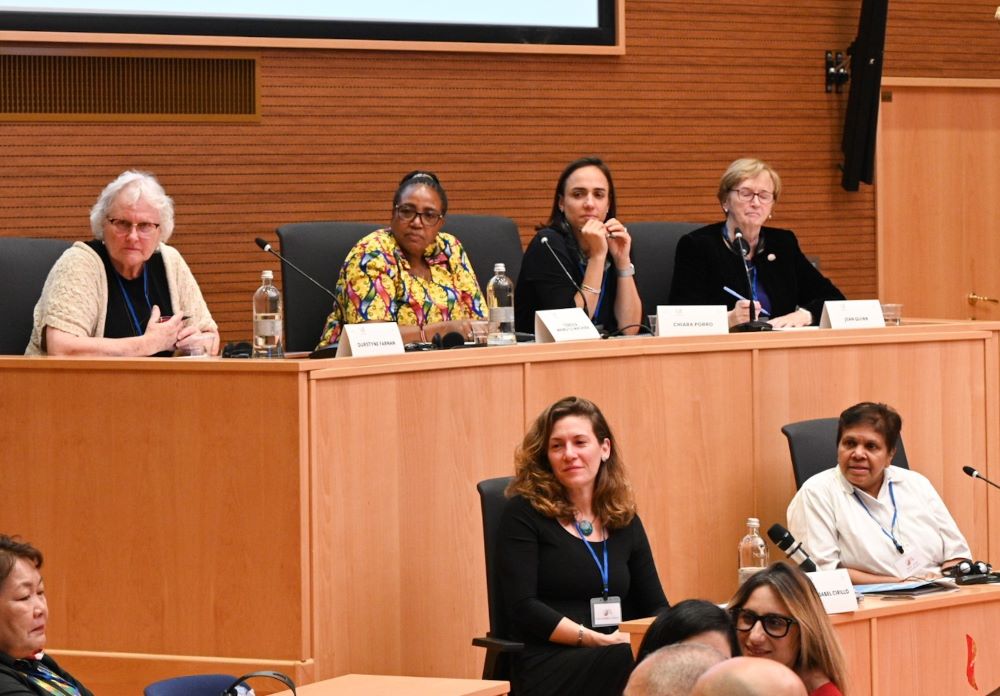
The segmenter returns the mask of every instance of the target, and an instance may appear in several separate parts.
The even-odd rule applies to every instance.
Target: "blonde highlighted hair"
[[[717,195],[719,202],[724,204],[730,191],[737,187],[742,182],[747,179],[752,178],[764,172],[768,173],[772,179],[774,199],[775,203],[779,199],[782,187],[781,179],[776,170],[764,161],[754,158],[740,158],[731,163],[721,178]]]

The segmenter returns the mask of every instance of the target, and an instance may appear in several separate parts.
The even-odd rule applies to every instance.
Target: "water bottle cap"
[[[494,264],[494,273],[497,274],[501,273],[505,273],[505,264],[500,262]]]
[[[747,527],[758,528],[760,527],[759,519],[751,517],[747,521]]]
[[[269,270],[264,270],[261,274],[261,279],[264,280],[273,280],[273,271]]]

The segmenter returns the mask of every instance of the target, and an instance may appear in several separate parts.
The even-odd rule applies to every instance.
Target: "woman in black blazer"
[[[725,172],[720,182],[718,197],[726,217],[725,221],[704,227],[685,235],[678,241],[669,303],[681,305],[724,304],[729,308],[729,326],[749,321],[749,299],[755,300],[761,318],[778,328],[819,324],[824,301],[845,299],[843,294],[807,260],[792,231],[764,226],[781,192],[781,180],[776,171],[763,161],[746,158],[734,161]],[[749,284],[736,237],[739,231],[749,248],[750,280]],[[748,299],[738,300],[724,289],[729,289]]]

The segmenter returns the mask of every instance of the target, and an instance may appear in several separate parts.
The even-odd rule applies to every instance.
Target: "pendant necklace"
[[[580,520],[578,523],[581,532],[586,536],[590,536],[594,530],[592,522],[587,520]]]

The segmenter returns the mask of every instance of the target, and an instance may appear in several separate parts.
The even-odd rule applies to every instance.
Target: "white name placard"
[[[825,301],[820,324],[820,328],[846,329],[884,327],[885,324],[880,302],[876,300],[853,300],[849,301]]]
[[[720,334],[728,334],[729,330],[727,312],[725,305],[662,305],[657,307],[656,336],[674,336]]]
[[[822,601],[825,611],[829,614],[843,613],[856,611],[858,607],[857,597],[847,570],[841,568],[830,571],[819,571],[807,573]]]
[[[537,311],[535,315],[535,343],[559,342],[601,338],[599,333],[582,308],[573,307],[568,309],[548,310]]]
[[[341,357],[353,356],[362,357],[401,354],[405,351],[398,325],[394,322],[369,322],[357,324],[345,324],[339,340],[336,356]]]

